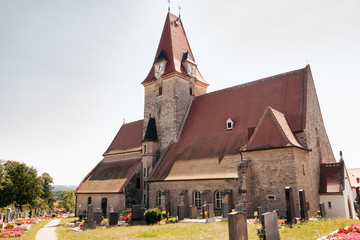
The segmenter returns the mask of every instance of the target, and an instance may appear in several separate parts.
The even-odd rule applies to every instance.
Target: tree
[[[28,204],[34,207],[37,197],[41,196],[42,190],[42,181],[40,177],[38,177],[36,168],[30,167],[25,164],[15,161],[7,161],[4,165],[4,175],[5,183],[2,190],[5,193],[6,197],[5,203],[9,204],[13,203],[21,212],[23,205]]]
[[[42,189],[41,200],[42,198],[44,202],[46,207],[44,208],[53,209],[53,205],[56,200],[55,197],[54,193],[51,190],[55,188],[51,185],[53,184],[53,179],[48,173],[44,173],[41,175],[42,185]],[[37,202],[39,203],[39,199]]]
[[[67,210],[68,211],[75,208],[75,200],[76,202],[75,194],[73,190],[66,190],[61,193],[61,199],[62,201],[61,206]]]

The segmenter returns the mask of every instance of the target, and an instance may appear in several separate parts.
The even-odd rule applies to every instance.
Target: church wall
[[[193,198],[193,191],[203,191],[207,190],[211,191],[207,195],[207,203],[214,203],[214,197],[215,191],[222,191],[222,192],[226,189],[232,190],[232,199],[238,199],[238,183],[237,179],[220,179],[218,180],[204,180],[182,181],[153,182],[149,182],[149,208],[156,207],[156,194],[159,190],[163,192],[168,190],[169,191],[168,195],[170,199],[171,208],[171,215],[176,217],[177,213],[177,206],[180,205],[180,195],[184,190],[188,190],[183,199],[188,199],[189,205],[194,205]],[[231,210],[237,202],[233,202],[233,203],[229,206]],[[221,212],[221,209],[216,212]]]
[[[85,210],[87,210],[88,202],[88,197],[91,197],[91,203],[93,207],[93,208],[95,212],[98,208],[101,209],[101,204],[102,198],[107,198],[107,215],[109,211],[109,206],[112,205],[114,209],[114,211],[119,211],[124,209],[125,207],[125,194],[119,193],[109,194],[103,193],[105,194],[77,194],[77,214],[80,215]]]
[[[149,115],[155,116],[157,130],[161,151],[165,149],[171,140],[175,140],[180,130],[190,103],[192,98],[190,94],[190,86],[189,81],[176,75],[166,79],[159,79],[154,83],[145,86],[145,96],[144,119],[144,124],[148,122]],[[162,88],[162,95],[158,97],[158,88],[161,84]],[[145,125],[143,134],[145,134],[146,127]]]
[[[310,202],[310,210],[309,214],[314,216],[319,208],[318,204],[319,202],[319,194],[318,196],[320,179],[320,163],[328,163],[335,162],[335,160],[329,140],[326,131],[319,104],[313,79],[310,73],[307,75],[306,87],[307,91],[306,98],[306,118],[305,123],[306,125],[304,131],[296,134],[298,138],[310,151],[308,154],[308,168],[306,171],[306,177],[310,179],[310,184],[309,191],[305,191],[307,196],[314,198],[314,202]],[[311,192],[314,196],[310,196],[307,192]],[[310,67],[306,70],[310,71]]]
[[[298,213],[299,206],[298,201],[298,184],[296,174],[297,170],[295,157],[294,148],[280,148],[282,149],[263,150],[244,152],[242,153],[244,160],[251,160],[251,168],[252,174],[248,176],[252,176],[251,185],[247,185],[245,190],[250,193],[248,200],[250,206],[247,206],[247,210],[248,216],[252,216],[257,207],[264,206],[266,211],[278,209],[281,217],[285,217],[286,204],[285,193],[285,187],[291,186],[293,189],[295,205]],[[270,198],[274,195],[274,199]]]

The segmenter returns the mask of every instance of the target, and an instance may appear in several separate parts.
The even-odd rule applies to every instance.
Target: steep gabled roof
[[[80,184],[77,189],[77,193],[122,193],[125,186],[135,173],[141,162],[141,159],[133,159],[131,160],[124,160],[108,162],[101,161],[84,179]]]
[[[239,154],[239,150],[247,144],[249,140],[249,130],[257,126],[266,109],[270,107],[282,114],[272,111],[274,121],[281,126],[276,127],[283,134],[282,138],[294,145],[299,144],[295,138],[289,133],[299,132],[305,130],[306,100],[306,81],[311,73],[309,65],[304,68],[263,79],[214,92],[202,95],[195,98],[193,102],[179,139],[177,143],[173,143],[157,163],[160,167],[154,168],[153,173],[149,179],[153,181],[162,181],[168,177],[176,161],[188,161],[188,164],[192,164],[191,160],[208,158],[219,158],[219,165],[225,155],[235,154]],[[226,131],[226,120],[229,118],[235,122],[232,131]]]
[[[182,65],[182,61],[185,53],[186,56],[191,56],[191,60],[195,63],[194,55],[193,55],[187,38],[185,32],[181,19],[175,15],[169,12],[167,15],[166,19],[157,51],[155,55],[154,63],[161,60],[166,59],[168,62],[165,70],[164,75],[171,73],[176,72],[188,75],[186,71]],[[155,77],[153,65],[152,64],[150,71],[145,79],[142,84],[155,80]],[[206,83],[206,82],[202,77],[197,68],[196,71],[196,78],[200,81]]]
[[[143,142],[144,141],[158,141],[158,138],[156,124],[155,118],[150,117],[148,123],[144,138]]]
[[[109,147],[103,155],[115,154],[118,153],[131,150],[140,150],[142,144],[141,144],[143,137],[143,120],[139,120],[139,121],[132,122],[125,124],[123,124],[112,142]]]
[[[265,149],[279,148],[284,147],[295,147],[304,148],[298,141],[291,130],[285,117],[283,114],[270,107],[265,110],[264,114],[255,129],[256,129],[254,133],[247,144],[240,150],[247,151]]]

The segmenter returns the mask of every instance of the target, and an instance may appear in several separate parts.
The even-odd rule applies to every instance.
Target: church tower
[[[145,136],[146,128],[150,118],[156,119],[157,132],[160,151],[164,150],[171,141],[176,141],[179,136],[181,128],[184,122],[192,101],[194,97],[205,94],[208,84],[202,77],[199,71],[184,30],[181,19],[169,12],[167,16],[153,64],[147,77],[142,83],[145,90],[144,119],[143,135]]]

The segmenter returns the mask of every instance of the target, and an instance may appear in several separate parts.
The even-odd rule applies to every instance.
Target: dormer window
[[[227,131],[231,131],[232,130],[234,125],[234,121],[232,121],[229,117],[226,122],[226,127]]]

